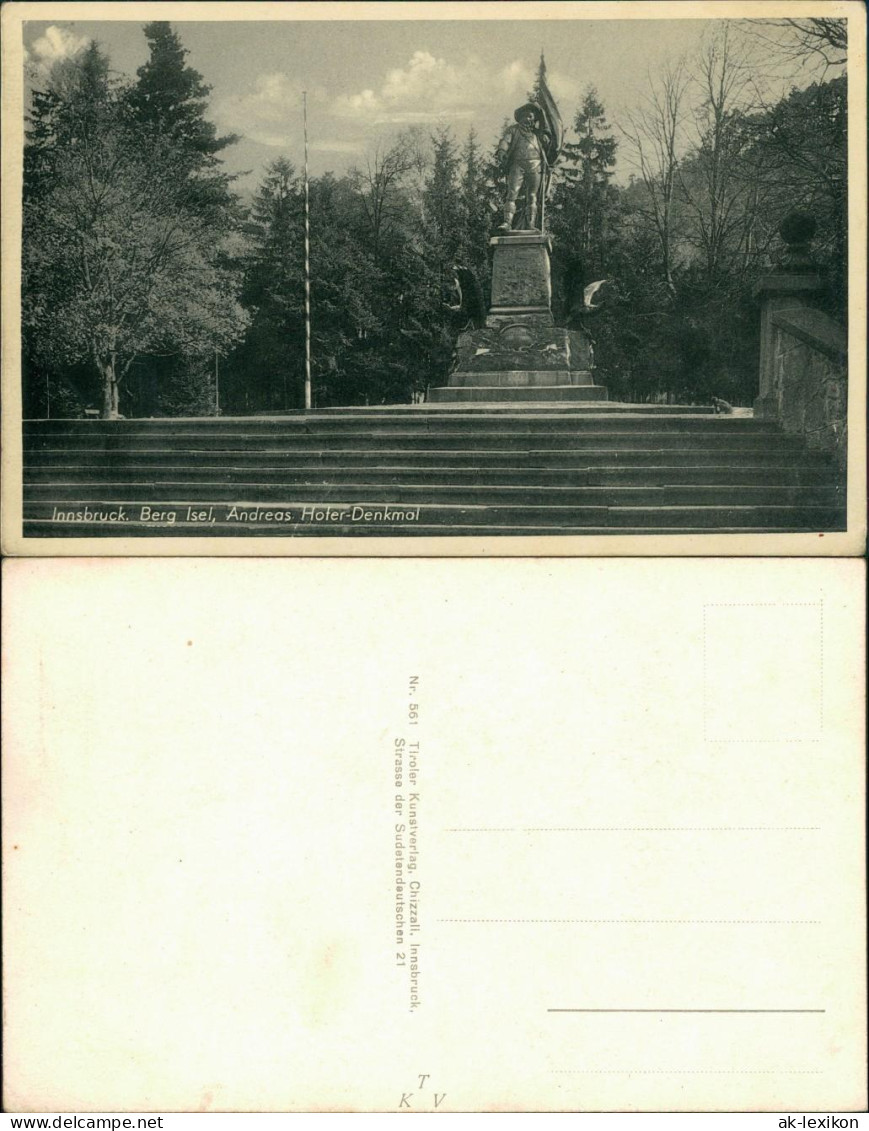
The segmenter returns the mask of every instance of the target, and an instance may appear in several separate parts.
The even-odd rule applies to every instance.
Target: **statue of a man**
[[[525,203],[520,225],[528,230],[538,227],[538,217],[542,220],[542,207],[549,180],[549,171],[560,147],[560,138],[556,139],[547,116],[538,104],[526,103],[514,111],[515,125],[507,128],[498,146],[497,156],[505,171],[507,187],[503,221],[499,230],[508,231],[512,228],[521,189]]]

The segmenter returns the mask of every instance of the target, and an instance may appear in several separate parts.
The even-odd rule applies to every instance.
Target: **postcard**
[[[6,561],[4,761],[5,1110],[14,1112],[245,1111],[865,1111],[864,562],[844,559],[698,561],[553,559],[430,561],[73,559]]]
[[[724,3],[15,3],[3,7],[3,550],[9,555],[431,556],[860,555],[866,547],[866,8],[856,0]]]

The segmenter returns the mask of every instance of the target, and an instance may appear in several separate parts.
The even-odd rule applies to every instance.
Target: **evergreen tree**
[[[473,270],[486,296],[490,285],[488,265],[488,239],[492,224],[492,218],[498,203],[493,194],[493,186],[488,183],[479,145],[475,131],[471,130],[467,137],[462,155],[462,169],[460,189],[462,224],[459,254],[466,266]]]
[[[541,51],[541,56],[537,66],[534,82],[531,88],[526,95],[526,100],[530,102],[539,102],[541,90],[541,85],[545,77],[546,71],[544,56]]]
[[[187,51],[167,21],[154,21],[145,25],[144,32],[150,51],[149,60],[137,70],[137,82],[129,93],[129,102],[136,121],[144,127],[151,127],[162,137],[170,140],[194,168],[213,164],[218,153],[238,140],[236,135],[218,136],[215,126],[205,118],[211,87],[205,83],[201,74],[186,64]]]
[[[321,405],[361,404],[372,394],[372,383],[366,378],[374,344],[379,341],[384,315],[378,299],[384,276],[362,244],[358,223],[359,215],[351,181],[326,174],[311,182],[312,330],[312,373],[317,403]]]
[[[565,317],[580,298],[583,285],[608,275],[618,219],[619,192],[611,183],[615,166],[617,141],[610,131],[604,108],[594,88],[589,86],[574,120],[574,130],[579,140],[564,143],[558,182],[555,187],[549,212],[549,223],[556,242],[555,270],[560,302]]]
[[[613,202],[614,194],[610,191],[618,143],[610,132],[603,105],[599,101],[595,88],[589,87],[574,120],[574,128],[578,141],[564,143],[561,173],[561,186],[564,203],[573,223],[577,223],[576,244],[581,257],[589,261],[589,270],[599,270],[605,238],[608,208]]]
[[[403,303],[395,296],[391,257],[397,234],[390,229],[389,239],[380,239],[381,259],[375,262],[368,244],[370,233],[360,202],[361,188],[356,178],[325,175],[310,181],[311,343],[314,402],[319,406],[371,403],[384,399],[403,399],[404,387],[396,387],[396,367],[390,354],[392,342],[399,343]],[[246,412],[302,407],[305,365],[303,193],[293,166],[285,157],[270,164],[254,198],[248,230],[250,240],[243,298],[253,320],[243,343],[228,357],[224,370],[227,407]]]
[[[462,241],[463,228],[462,201],[458,183],[459,159],[454,139],[448,129],[442,129],[432,137],[433,157],[431,168],[423,189],[425,252],[441,297],[446,300],[453,274],[453,269]],[[437,321],[444,322],[446,317],[442,314]]]
[[[508,128],[513,124],[509,119],[504,118],[498,136],[494,138],[483,160],[481,170],[481,180],[489,217],[488,227],[490,232],[500,223],[506,192],[506,170],[501,158],[498,147],[501,139]]]
[[[242,301],[251,313],[252,320],[243,344],[228,360],[225,369],[226,404],[239,410],[263,410],[299,407],[303,402],[301,386],[304,371],[303,208],[302,195],[293,164],[282,156],[269,164],[254,196],[247,231],[249,242]]]
[[[171,149],[174,159],[173,172],[179,183],[179,195],[187,207],[199,215],[209,214],[224,267],[239,274],[243,267],[230,253],[233,233],[239,229],[242,217],[239,202],[230,188],[234,178],[222,170],[219,153],[238,140],[236,135],[220,136],[206,116],[211,88],[198,72],[185,63],[188,53],[168,21],[153,21],[143,28],[149,48],[149,59],[137,70],[137,81],[129,88],[126,100],[134,125],[155,146]],[[151,407],[170,410],[191,399],[190,412],[203,397],[203,370],[198,360],[171,355],[150,357],[147,368],[135,365],[130,388],[138,392],[141,411]]]
[[[431,168],[423,189],[423,199],[427,224],[432,245],[436,247],[444,261],[454,258],[462,238],[462,207],[458,184],[459,159],[455,142],[449,129],[444,128],[432,137],[433,157]]]

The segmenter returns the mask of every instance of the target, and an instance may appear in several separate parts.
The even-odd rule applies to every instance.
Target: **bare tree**
[[[709,279],[716,275],[736,232],[750,244],[753,210],[756,206],[756,195],[747,184],[743,158],[749,139],[744,127],[744,116],[752,110],[753,86],[751,69],[735,47],[729,26],[726,22],[707,42],[692,80],[699,89],[702,101],[696,113],[697,150],[688,170],[684,163],[678,170],[679,187],[695,225],[694,240],[702,250]]]
[[[790,18],[747,21],[747,26],[756,38],[774,47],[784,60],[802,64],[813,63],[821,68],[820,80],[824,79],[829,69],[843,66],[847,59],[847,22],[844,18]]]
[[[780,219],[796,205],[817,214],[825,238],[834,240],[838,258],[844,262],[847,238],[847,87],[843,71],[847,60],[847,20],[834,18],[786,18],[739,21],[733,27],[741,38],[740,52],[753,57],[753,115],[747,127],[754,138],[745,157],[746,179],[751,181],[760,204],[753,216],[750,234],[755,255],[774,245]]]
[[[415,132],[409,131],[401,134],[392,144],[385,148],[378,142],[372,155],[367,159],[365,171],[360,174],[362,184],[361,199],[364,214],[371,233],[373,254],[378,255],[382,239],[401,211],[401,189],[412,172],[419,172],[423,160],[419,139]]]
[[[645,186],[649,204],[648,214],[654,225],[660,243],[662,272],[667,289],[673,294],[673,206],[676,189],[680,142],[684,123],[683,101],[689,80],[681,61],[666,64],[657,79],[648,75],[649,89],[639,110],[627,116],[631,128],[621,130],[633,148],[632,159]]]

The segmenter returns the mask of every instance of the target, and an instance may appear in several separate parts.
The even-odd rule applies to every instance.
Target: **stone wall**
[[[772,317],[773,343],[773,375],[770,408],[786,432],[801,436],[810,448],[826,452],[844,471],[847,455],[847,339],[844,329],[822,312],[811,307],[775,312]]]

